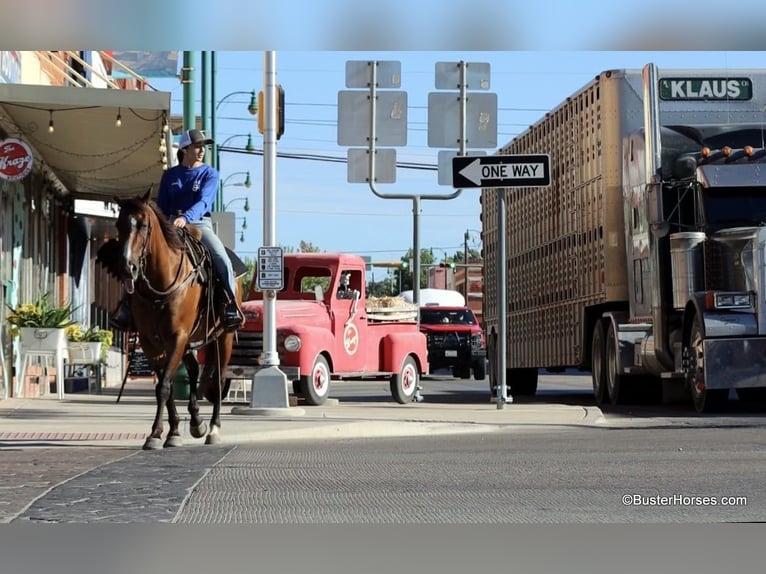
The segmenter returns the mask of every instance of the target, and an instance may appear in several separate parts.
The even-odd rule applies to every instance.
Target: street
[[[57,448],[3,449],[6,468],[14,469],[7,487],[0,492],[0,519],[5,522],[29,523],[415,524],[667,522],[688,523],[759,521],[766,519],[766,499],[761,490],[766,466],[763,437],[764,413],[734,405],[732,412],[716,417],[698,415],[690,408],[656,406],[604,409],[606,423],[591,427],[558,426],[499,430],[494,432],[401,438],[281,441],[210,447],[198,445],[154,452],[125,448]],[[436,376],[423,381],[425,401],[488,402],[486,383]],[[538,397],[526,400],[592,404],[588,376],[544,376]],[[386,383],[343,383],[335,385],[331,397],[361,401],[390,401]]]

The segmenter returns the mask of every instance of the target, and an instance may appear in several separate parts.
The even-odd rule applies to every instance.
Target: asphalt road
[[[195,446],[150,453],[133,449],[56,447],[3,451],[3,468],[9,471],[0,494],[0,522],[26,523],[415,524],[463,524],[651,522],[690,523],[762,521],[766,518],[766,496],[762,493],[766,449],[764,412],[734,404],[726,415],[700,417],[689,406],[606,408],[607,425],[590,428],[560,427],[555,430],[368,440],[356,439],[212,447]],[[423,382],[427,399],[451,402],[488,402],[486,383],[434,377]],[[537,398],[525,400],[592,404],[588,377],[544,377]],[[389,400],[387,383],[346,383],[335,386],[333,397],[358,400]]]
[[[579,428],[527,433],[508,432],[399,439],[343,439],[311,443],[290,442],[219,447],[189,447],[156,452],[136,451],[60,483],[13,518],[15,523],[350,524],[667,523],[758,522],[766,521],[766,494],[762,491],[766,462],[766,442],[761,428],[651,428],[635,429]]]

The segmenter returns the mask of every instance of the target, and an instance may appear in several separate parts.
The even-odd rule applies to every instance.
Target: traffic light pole
[[[371,67],[370,96],[370,130],[368,159],[369,163],[369,187],[374,194],[383,199],[406,199],[412,201],[413,209],[413,303],[418,304],[420,297],[420,220],[421,200],[427,199],[434,200],[448,200],[457,198],[463,190],[458,188],[452,193],[447,195],[387,194],[380,193],[376,188],[376,143],[377,139],[376,128],[377,94],[377,61],[369,63]],[[466,156],[466,61],[459,62],[460,70],[460,120],[459,155]]]

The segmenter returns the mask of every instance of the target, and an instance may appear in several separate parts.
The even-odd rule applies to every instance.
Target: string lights
[[[49,110],[49,117],[48,132],[53,134],[55,130],[53,118],[53,110]]]
[[[118,107],[118,112],[115,123],[115,127],[119,128],[120,127],[122,126],[122,122],[121,109],[122,108]]]

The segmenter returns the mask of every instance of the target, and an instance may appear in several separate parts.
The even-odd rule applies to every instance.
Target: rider
[[[219,176],[217,170],[203,162],[206,146],[213,144],[213,140],[205,137],[200,130],[192,129],[183,132],[179,140],[179,164],[165,171],[161,179],[157,200],[158,207],[176,227],[182,228],[189,224],[195,225],[202,232],[201,240],[210,252],[214,270],[225,290],[227,299],[223,309],[222,320],[225,331],[234,331],[241,327],[244,322],[244,316],[238,306],[235,294],[233,268],[224,246],[213,230],[210,213],[218,190]],[[130,310],[125,295],[112,318],[112,326],[127,331],[130,324]]]

